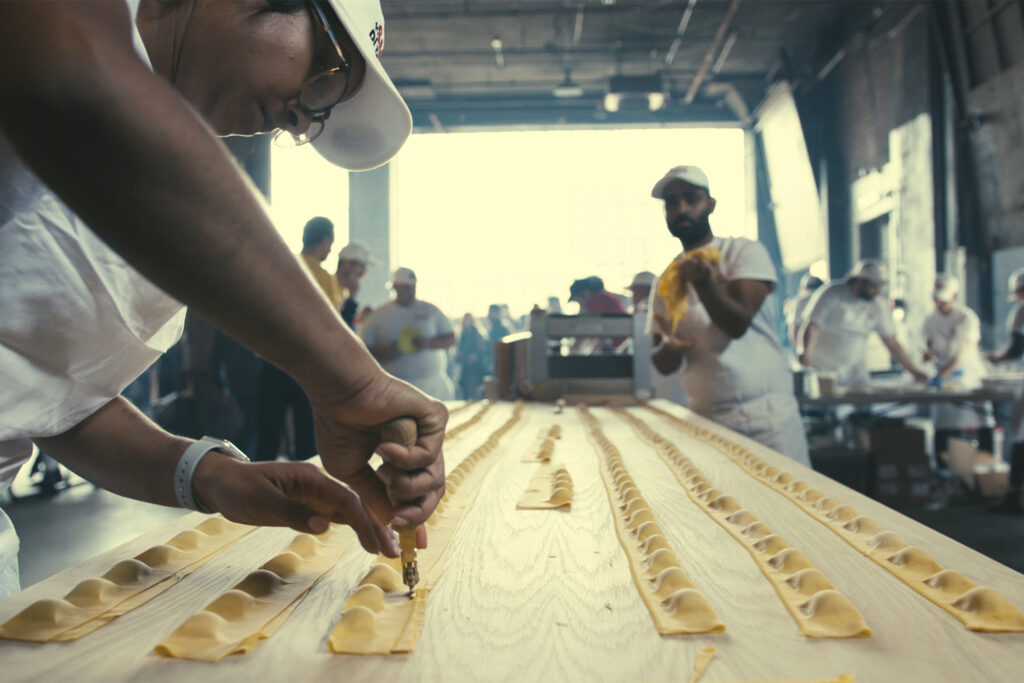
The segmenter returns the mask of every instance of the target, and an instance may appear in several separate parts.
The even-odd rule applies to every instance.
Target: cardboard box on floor
[[[986,451],[980,451],[974,443],[954,437],[949,440],[948,451],[941,456],[948,466],[950,471],[964,482],[973,491],[984,498],[995,498],[1004,495],[1009,483],[1009,465]]]

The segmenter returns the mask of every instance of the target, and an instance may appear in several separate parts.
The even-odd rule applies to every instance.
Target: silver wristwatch
[[[189,446],[182,455],[175,470],[174,483],[175,494],[178,502],[184,508],[194,510],[208,514],[214,512],[203,504],[195,494],[193,483],[194,472],[199,463],[206,454],[213,450],[217,451],[243,462],[250,462],[249,458],[236,446],[229,441],[208,436],[204,436]]]

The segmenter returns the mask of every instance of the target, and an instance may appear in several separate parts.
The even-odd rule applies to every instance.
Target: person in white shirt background
[[[398,151],[411,131],[411,114],[379,63],[384,21],[378,0],[188,2],[112,1],[102,2],[0,2],[0,335],[0,488],[5,488],[32,452],[32,442],[85,478],[114,492],[153,503],[214,511],[238,522],[285,526],[319,534],[331,521],[352,524],[366,551],[398,556],[397,542],[386,524],[422,524],[443,493],[444,467],[441,451],[447,414],[443,405],[382,371],[284,244],[257,192],[216,136],[281,131],[346,169],[369,169],[384,163]],[[231,443],[180,438],[159,428],[118,394],[181,336],[185,304],[294,377],[309,396],[318,420],[318,451],[331,478],[306,463],[248,463]],[[0,514],[0,598],[18,590],[17,537],[6,515]],[[379,424],[406,415],[416,418],[420,440],[410,449],[380,442]],[[388,463],[376,471],[368,463],[376,449]]]
[[[416,298],[417,278],[412,269],[401,267],[394,272],[391,284],[396,296],[393,300],[372,312],[360,330],[360,334],[372,353],[388,372],[412,384],[434,398],[445,400],[454,400],[454,386],[447,372],[448,357],[447,349],[457,344],[454,330],[449,320],[438,307]]]
[[[798,294],[785,302],[784,307],[784,315],[787,325],[787,332],[791,346],[795,349],[799,346],[798,340],[799,333],[802,328],[807,305],[813,295],[824,283],[822,279],[807,272],[801,279]]]
[[[712,233],[709,218],[716,205],[705,173],[695,166],[680,166],[669,170],[653,187],[652,196],[663,201],[668,229],[682,243],[680,281],[688,300],[688,313],[673,331],[665,300],[657,293],[660,281],[652,287],[647,330],[653,337],[652,361],[658,372],[666,375],[677,371],[692,410],[753,439],[805,465],[810,465],[806,437],[794,394],[792,376],[775,331],[772,294],[777,284],[777,275],[766,248],[761,243],[742,238],[715,237]],[[688,253],[710,248],[719,250],[722,259],[716,266],[697,254],[685,259]]]
[[[967,391],[979,388],[986,373],[979,345],[981,338],[980,323],[975,311],[956,302],[961,288],[958,279],[941,273],[934,282],[933,297],[935,309],[924,321],[923,330],[926,346],[923,361],[933,363],[936,375],[929,381],[929,385]],[[935,452],[937,456],[945,450],[950,436],[963,436],[966,429],[977,434],[981,450],[991,451],[993,447],[991,429],[995,425],[992,405],[988,402],[973,402],[964,404],[934,403],[932,409],[935,432]]]
[[[856,264],[845,279],[828,284],[817,291],[807,305],[804,325],[798,339],[798,356],[801,364],[817,370],[835,372],[838,386],[846,388],[865,386],[870,382],[866,359],[866,344],[869,334],[876,333],[892,355],[912,376],[916,382],[925,382],[929,377],[918,368],[895,337],[892,318],[885,297],[881,296],[887,281],[886,267],[872,259],[863,259]]]
[[[1010,485],[1006,495],[999,508],[1004,511],[1016,514],[1021,514],[1024,491],[1024,382],[1022,382],[1015,399],[1011,413],[1010,432],[1012,442],[1011,457]],[[1007,319],[1007,327],[1011,337],[1011,342],[1003,351],[988,355],[988,359],[995,364],[1021,359],[1024,355],[1024,268],[1018,268],[1008,278],[1009,300],[1016,304],[1010,312]]]

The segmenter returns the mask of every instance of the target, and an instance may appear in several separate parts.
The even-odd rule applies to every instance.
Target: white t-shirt
[[[799,341],[795,338],[798,334],[803,324],[807,307],[814,293],[804,291],[785,303],[784,310],[784,315],[787,325],[787,331],[791,336],[790,342],[797,346]]]
[[[1011,429],[1012,443],[1024,443],[1024,383],[1022,383],[1012,408],[1011,417]],[[1007,320],[1007,328],[1011,335],[1016,334],[1024,335],[1024,303],[1018,303],[1010,313]]]
[[[972,309],[957,305],[947,316],[935,310],[924,320],[923,331],[927,347],[936,355],[933,361],[937,372],[948,364],[959,354],[960,360],[958,368],[962,370],[961,386],[965,389],[972,389],[981,386],[981,380],[986,374],[979,346],[981,337],[979,318]]]
[[[935,310],[924,320],[923,331],[927,347],[935,353],[933,361],[935,370],[940,371],[959,354],[961,360],[957,368],[962,371],[956,389],[971,390],[981,386],[983,377],[987,374],[979,348],[980,336],[980,325],[978,317],[971,309],[957,305],[947,316]],[[994,425],[991,405],[986,402],[973,403],[937,403],[933,405],[932,414],[936,429],[958,429],[988,427]]]
[[[808,323],[815,323],[820,331],[817,343],[809,360],[810,367],[837,373],[837,383],[842,386],[856,386],[865,384],[870,380],[866,363],[866,340],[873,331],[881,337],[891,337],[894,333],[892,319],[884,297],[878,296],[871,300],[865,300],[855,296],[850,292],[847,281],[837,281],[818,289],[808,304],[805,317]]]
[[[360,330],[360,335],[369,347],[396,343],[407,327],[415,328],[422,338],[432,338],[453,333],[453,329],[447,317],[435,305],[416,299],[410,306],[401,306],[392,301],[373,312]],[[454,400],[454,387],[447,373],[447,351],[442,349],[423,349],[412,353],[404,353],[382,364],[386,371],[410,383],[439,400]]]
[[[0,130],[0,490],[5,489],[32,452],[26,437],[50,436],[64,432],[119,395],[122,390],[179,339],[183,328],[185,308],[142,276],[113,251],[26,166]],[[134,26],[139,0],[127,0],[134,31],[133,40],[141,59],[149,65],[140,34]],[[0,577],[11,561],[0,538]],[[10,586],[0,584],[0,598]]]

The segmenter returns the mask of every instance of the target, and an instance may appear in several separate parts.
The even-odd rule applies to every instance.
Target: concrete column
[[[349,238],[364,243],[381,263],[369,267],[357,299],[361,305],[369,305],[375,308],[389,300],[390,294],[386,286],[393,268],[394,240],[391,228],[394,206],[391,191],[393,173],[390,163],[371,171],[349,173]]]

